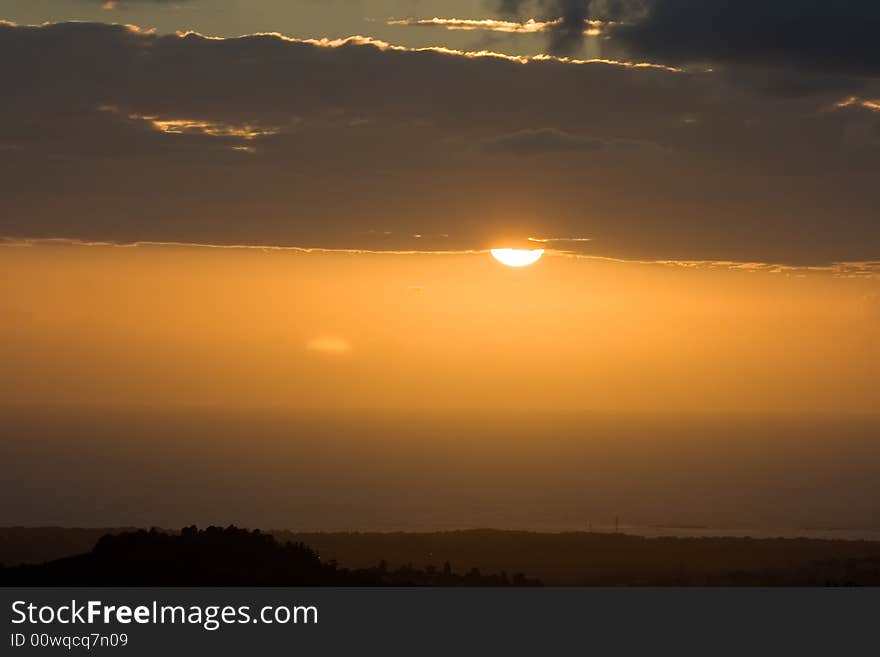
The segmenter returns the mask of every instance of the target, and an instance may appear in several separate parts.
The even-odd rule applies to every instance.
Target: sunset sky
[[[2,0],[0,42],[5,91],[0,132],[5,207],[0,226],[3,235],[129,242],[140,240],[379,249],[451,250],[483,248],[495,240],[517,237],[591,238],[564,247],[619,258],[821,264],[878,260],[876,190],[880,144],[880,60],[874,38],[880,19],[874,2],[786,3],[663,0],[607,3],[450,1],[174,0]],[[571,5],[606,23],[597,36],[564,36],[565,26],[524,33],[391,24],[392,19],[556,20]]]
[[[456,423],[460,494],[437,522],[538,525],[541,513],[503,498],[531,457],[545,469],[520,492],[545,491],[563,526],[582,501],[596,517],[613,513],[608,495],[643,523],[678,518],[711,523],[716,512],[733,523],[826,522],[868,523],[878,509],[866,500],[880,474],[864,465],[877,454],[880,357],[880,11],[876,2],[621,0],[0,0],[0,364],[4,433],[84,443],[76,459],[97,459],[118,473],[145,459],[138,446],[161,442],[170,482],[198,457],[184,439],[166,444],[176,422],[163,425],[161,440],[139,426],[128,442],[108,425],[36,419],[45,407],[90,413],[149,412],[251,413],[354,412],[479,414],[498,430],[486,438],[465,418]],[[302,527],[364,526],[378,511],[334,516],[358,480],[298,425],[294,446],[279,447],[263,424],[238,438],[254,444],[248,487],[269,467],[265,508],[238,507],[232,516],[282,526],[292,511],[272,461],[309,463],[310,478],[326,466],[327,508]],[[348,460],[371,444],[405,448],[412,471],[397,480],[395,466],[364,487],[390,499],[418,488],[412,508],[380,520],[391,526],[409,526],[421,497],[454,485],[442,476],[443,438],[418,452],[419,436],[443,433],[408,416],[385,435],[374,421],[320,429]],[[31,492],[32,512],[0,507],[11,523],[186,522],[171,501],[157,520],[119,509],[55,511],[38,474],[15,483]],[[612,472],[624,472],[623,454],[660,452],[655,462],[642,461],[646,498],[616,483],[587,490],[568,467],[599,457]],[[699,497],[707,482],[684,475],[694,453],[723,462],[707,434],[739,437],[743,445],[715,503]],[[779,467],[778,507],[736,509],[736,482],[764,471],[770,461]],[[510,412],[549,417],[604,413],[595,445],[587,421],[567,421],[540,447],[542,421],[516,426]],[[739,433],[726,418],[768,416],[824,421],[799,447],[793,426],[759,422]],[[827,475],[847,490],[830,502],[803,483],[828,453],[843,466]],[[525,268],[506,267],[488,252],[503,247],[544,250],[543,258]],[[39,469],[29,439],[8,437],[5,454]],[[682,477],[694,493],[658,501],[663,482]],[[660,416],[714,417],[679,432]],[[482,491],[491,497],[495,516],[467,506]],[[668,451],[637,446],[652,435],[666,436]],[[229,450],[217,473],[242,458],[239,444]],[[56,461],[50,476],[78,478]],[[133,482],[129,495],[140,500],[148,484]],[[787,458],[802,448],[810,465]]]

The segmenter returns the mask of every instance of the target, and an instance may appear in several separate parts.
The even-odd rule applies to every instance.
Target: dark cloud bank
[[[724,0],[650,0],[643,3],[644,16],[618,28],[614,37],[624,41],[631,52],[675,62],[704,61],[762,66],[770,64],[817,72],[875,76],[880,74],[880,47],[877,42],[880,31],[880,4],[870,0],[846,0],[839,2],[808,0],[739,0],[735,2]]]
[[[833,72],[838,74],[875,76],[880,74],[880,48],[877,43],[880,32],[880,5],[874,0],[844,0],[837,2],[809,0],[649,0],[497,0],[495,7],[500,16],[521,18],[535,12],[545,20],[561,19],[556,27],[548,31],[548,46],[554,51],[567,54],[577,49],[583,39],[587,19],[611,21],[605,35],[617,46],[634,57],[643,57],[671,64],[703,63],[790,67],[813,72]]]
[[[880,154],[880,94],[869,63],[877,54],[854,36],[849,53],[813,72],[806,57],[790,61],[756,45],[749,68],[766,61],[767,74],[683,72],[600,64],[530,63],[441,52],[396,50],[358,41],[336,44],[309,43],[268,35],[228,39],[153,34],[120,26],[79,23],[40,27],[0,26],[0,74],[5,98],[0,107],[0,188],[4,199],[0,235],[129,241],[143,240],[294,245],[338,248],[475,248],[501,235],[582,235],[592,253],[628,257],[710,259],[804,263],[877,259],[880,249],[876,204]],[[779,94],[766,83],[781,62],[793,65],[782,77],[797,93]],[[683,40],[665,51],[667,61],[707,59],[690,54],[685,26]],[[667,26],[684,4],[669,1],[648,20]],[[643,32],[636,40],[647,59],[659,54]],[[693,51],[724,59],[722,46],[703,49],[693,36]]]

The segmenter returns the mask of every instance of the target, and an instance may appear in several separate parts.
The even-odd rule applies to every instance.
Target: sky
[[[880,169],[880,10],[874,2],[622,0],[40,0],[0,0],[0,456],[20,465],[0,503],[0,524],[145,524],[210,522],[329,528],[499,526],[571,528],[590,516],[610,521],[615,509],[637,522],[875,527],[880,354],[880,228],[876,206]],[[544,249],[542,259],[520,270],[502,265],[487,250],[500,247]],[[80,492],[61,500],[50,488],[53,481]],[[89,505],[102,489],[116,492],[111,501]]]
[[[554,254],[523,270],[505,267],[484,253],[388,254],[149,245],[126,247],[59,243],[6,246],[0,264],[0,311],[11,320],[0,324],[1,398],[9,403],[260,409],[439,409],[622,412],[783,412],[876,413],[878,392],[875,382],[880,355],[880,302],[876,280],[861,272],[763,270],[750,267],[639,263]]]

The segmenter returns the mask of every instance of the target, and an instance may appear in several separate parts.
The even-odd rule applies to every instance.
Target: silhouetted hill
[[[203,531],[189,526],[178,533],[168,533],[154,529],[103,535],[90,552],[37,565],[22,565],[0,569],[0,584],[8,586],[398,586],[468,586],[541,585],[518,574],[511,579],[505,574],[483,576],[476,568],[464,575],[453,573],[448,563],[441,569],[431,567],[421,570],[409,565],[390,570],[384,562],[375,567],[350,570],[320,559],[317,552],[300,542],[279,542],[270,534],[231,527],[209,527]]]

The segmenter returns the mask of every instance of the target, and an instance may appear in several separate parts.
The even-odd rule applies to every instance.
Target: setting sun
[[[502,248],[490,249],[492,256],[498,261],[507,266],[514,267],[523,267],[531,265],[538,261],[544,253],[544,249],[524,249]]]

